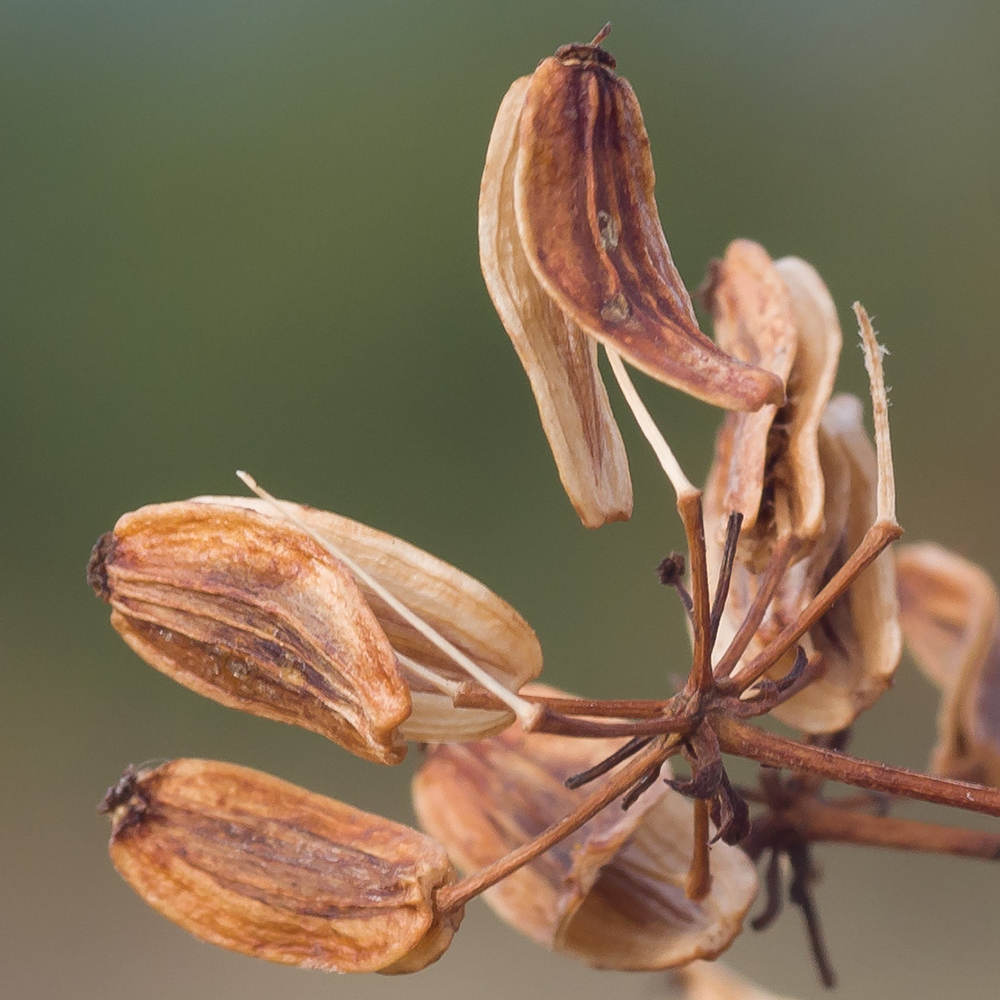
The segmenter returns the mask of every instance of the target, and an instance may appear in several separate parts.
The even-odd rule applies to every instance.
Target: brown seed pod
[[[780,403],[784,395],[780,379],[770,373],[735,360],[699,331],[687,292],[675,268],[661,228],[654,196],[655,175],[640,107],[630,84],[614,72],[615,60],[599,46],[573,44],[542,61],[531,78],[520,115],[519,146],[514,189],[518,227],[524,249],[536,277],[556,303],[586,332],[609,344],[643,372],[696,397],[727,409],[754,410],[767,402]]]
[[[631,516],[632,494],[627,459],[597,365],[595,342],[603,342],[652,377],[711,403],[735,410],[753,410],[784,398],[780,378],[728,355],[699,331],[687,292],[674,266],[659,221],[653,192],[654,174],[640,109],[630,85],[614,73],[614,60],[596,43],[566,46],[541,63],[533,75],[515,81],[501,104],[490,140],[479,199],[480,260],[489,293],[529,377],[563,484],[583,523],[590,528]]]
[[[442,847],[420,832],[308,791],[255,770],[219,762],[181,758],[151,770],[128,769],[99,806],[112,820],[111,859],[119,872],[149,905],[200,939],[248,955],[280,963],[340,972],[415,972],[441,957],[461,921],[462,913],[437,913],[433,893],[456,878]]]
[[[312,531],[363,570],[443,637],[510,691],[515,692],[542,671],[542,650],[534,631],[512,606],[473,577],[404,540],[338,514],[286,501],[278,501],[281,510]],[[403,675],[410,689],[412,712],[399,728],[407,739],[418,742],[448,742],[483,738],[501,731],[513,721],[513,713],[507,709],[456,708],[448,694],[403,666]],[[359,580],[358,587],[396,654],[448,683],[460,685],[469,680],[456,663],[405,620],[363,581]],[[251,497],[199,497],[196,502],[250,509],[265,517],[281,519],[271,502]]]
[[[95,546],[87,575],[93,587],[112,607],[112,624],[130,646],[151,665],[190,689],[233,708],[316,731],[360,756],[381,763],[398,763],[407,749],[398,727],[411,713],[410,691],[400,672],[391,646],[348,570],[302,532],[279,519],[241,508],[190,502],[151,505],[124,516]]]

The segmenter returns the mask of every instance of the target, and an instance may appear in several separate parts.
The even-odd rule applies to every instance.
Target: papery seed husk
[[[803,541],[810,542],[824,529],[824,484],[818,452],[819,425],[833,390],[843,339],[835,304],[825,284],[812,266],[801,258],[785,257],[775,262],[775,268],[788,289],[797,331],[796,356],[788,380],[787,442],[784,447],[783,475],[787,483],[792,528]]]
[[[598,46],[572,45],[543,60],[530,79],[522,111],[515,179],[515,210],[523,249],[538,281],[570,319],[588,333],[620,352],[629,362],[656,379],[713,404],[735,410],[754,410],[766,403],[781,403],[784,393],[780,380],[770,373],[739,362],[722,351],[699,330],[687,292],[675,268],[661,228],[654,196],[655,177],[640,108],[630,85],[614,73],[614,60]]]
[[[732,241],[723,259],[712,266],[704,300],[712,311],[717,344],[735,357],[772,372],[785,384],[789,377],[797,346],[797,331],[788,289],[764,248],[748,240]],[[772,428],[778,408],[771,403],[752,413],[729,413],[719,437],[726,436],[725,445],[719,445],[711,473],[722,481],[706,485],[706,493],[718,497],[720,529],[729,513],[743,513],[742,536],[751,537],[758,522],[766,472],[775,473],[768,465],[769,452],[776,450]],[[725,461],[720,461],[720,446],[726,450]],[[763,526],[770,535],[772,525]]]
[[[825,529],[824,485],[819,448],[819,426],[833,387],[842,339],[835,306],[822,280],[811,266],[798,258],[784,258],[769,266],[763,250],[748,241],[736,241],[729,250],[735,255],[714,268],[706,294],[718,314],[717,333],[721,344],[749,358],[755,357],[754,344],[763,364],[782,374],[787,383],[787,400],[770,422],[765,419],[770,407],[751,415],[728,414],[717,436],[715,454],[705,489],[706,521],[719,553],[729,512],[744,514],[738,558],[754,575],[764,570],[776,541],[792,532],[804,543],[797,558],[804,558]],[[784,347],[790,326],[794,340],[794,356],[790,369],[784,370]]]
[[[938,740],[930,758],[933,771],[948,777],[1000,786],[1000,600],[995,583],[982,568],[936,544],[923,543],[902,547],[896,554],[897,584],[903,633],[907,648],[919,666],[942,691],[938,720]]]
[[[538,284],[522,247],[514,210],[514,171],[517,155],[520,117],[530,77],[516,79],[502,101],[490,139],[479,198],[479,243],[482,272],[493,303],[529,378],[543,428],[550,445],[565,490],[585,526],[593,528],[609,522],[629,519],[632,508],[632,489],[626,453],[598,367],[596,342],[579,328]]]
[[[849,726],[861,712],[869,708],[890,685],[903,649],[892,553],[884,552],[854,580],[847,592],[809,633],[814,646],[824,656],[825,672],[790,700],[774,709],[773,714],[783,722],[809,733],[833,732]],[[847,515],[839,545],[815,586],[816,591],[843,563],[860,542],[876,518],[877,461],[875,451],[863,428],[862,404],[855,396],[841,395],[834,398],[823,413],[822,432],[842,450],[849,467],[850,494],[846,507]]]
[[[434,910],[434,892],[456,878],[442,847],[421,833],[248,768],[213,761],[181,759],[150,770],[128,771],[101,804],[112,820],[111,856],[116,868],[147,903],[200,939],[241,953],[279,963],[340,972],[394,971],[419,957],[419,968],[435,960],[448,946],[462,914],[444,918]]]
[[[542,672],[542,650],[534,632],[516,610],[477,580],[432,555],[396,537],[337,514],[281,500],[278,506],[355,562],[412,611],[513,692]],[[402,727],[408,739],[422,742],[445,742],[458,739],[481,738],[502,730],[514,720],[509,710],[457,709],[418,679],[407,675],[407,682],[415,693],[412,711]],[[455,663],[373,592],[362,580],[357,585],[395,652],[409,657],[444,678],[458,683],[469,679]],[[250,509],[264,518],[282,520],[272,503],[254,497],[199,496],[193,502]]]
[[[686,899],[684,886],[692,854],[692,804],[658,781],[624,813],[615,802],[574,834],[483,894],[500,917],[545,947],[568,953],[595,967],[623,969],[665,968],[722,951],[739,931],[757,886],[753,867],[741,851],[719,843],[712,848],[713,889],[700,905]],[[414,804],[422,826],[444,845],[460,869],[471,870],[489,864],[568,814],[587,792],[566,790],[564,779],[603,760],[622,743],[617,740],[588,740],[542,734],[526,735],[515,725],[493,740],[432,749],[414,781]],[[530,693],[559,693],[532,684]],[[586,787],[591,790],[607,778]]]
[[[850,725],[890,685],[902,651],[892,558],[884,553],[854,581],[849,589],[800,641],[807,654],[817,651],[823,654],[824,673],[792,698],[772,710],[773,715],[789,725],[812,734],[832,732]],[[855,396],[837,396],[827,407],[817,439],[820,474],[825,484],[823,528],[805,557],[787,568],[758,630],[742,658],[742,664],[759,654],[785,627],[794,621],[853,551],[876,518],[877,463],[875,452],[864,431],[861,403]],[[716,657],[721,656],[741,623],[761,584],[756,570],[738,561],[733,571],[727,603],[718,634]],[[772,677],[781,677],[791,669],[797,651],[792,647],[770,672]],[[711,547],[710,564],[717,568],[721,551],[717,542]]]
[[[398,728],[411,712],[410,695],[389,642],[348,570],[300,531],[272,517],[236,507],[182,502],[147,506],[122,517],[96,547],[90,566],[90,580],[112,607],[112,625],[145,661],[188,688],[230,707],[318,732],[358,755],[380,763],[399,763],[407,749]]]

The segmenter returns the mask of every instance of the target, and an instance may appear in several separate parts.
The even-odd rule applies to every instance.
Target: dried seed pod
[[[515,609],[475,579],[430,554],[398,538],[342,516],[282,500],[280,507],[361,567],[419,617],[513,692],[542,672],[542,651],[535,633]],[[410,690],[413,710],[400,729],[407,739],[422,742],[444,742],[483,738],[505,729],[514,719],[507,709],[488,710],[455,708],[449,695],[403,669]],[[468,679],[450,658],[398,614],[361,580],[359,588],[394,651],[450,683],[459,685]],[[200,497],[194,502],[233,506],[251,510],[268,519],[278,515],[269,501],[245,497]]]
[[[595,528],[612,521],[627,520],[632,512],[632,489],[627,456],[598,367],[597,342],[586,334],[556,305],[535,278],[521,244],[514,209],[514,177],[518,148],[517,139],[521,109],[531,78],[517,79],[503,99],[491,137],[480,191],[479,236],[481,266],[492,300],[529,378],[543,428],[549,442],[565,490],[585,526]]]
[[[442,846],[415,830],[361,811],[254,770],[214,761],[181,759],[150,770],[127,770],[99,807],[112,818],[110,853],[114,866],[144,900],[169,919],[204,941],[269,961],[340,972],[415,972],[438,958],[448,946],[463,914],[439,914],[433,901],[436,890],[456,879]]]
[[[907,647],[922,670],[941,688],[942,698],[938,718],[938,740],[930,763],[934,771],[949,777],[1000,786],[1000,598],[993,580],[980,567],[937,545],[924,543],[902,547],[896,554],[897,583],[903,633]]]
[[[855,580],[848,591],[801,640],[806,652],[817,650],[823,654],[825,673],[772,712],[777,718],[808,733],[827,733],[846,727],[890,685],[901,654],[901,637],[892,558],[885,552]],[[819,436],[818,456],[824,490],[823,529],[806,556],[787,570],[779,585],[762,623],[741,661],[752,659],[800,613],[849,556],[876,518],[877,455],[864,432],[861,403],[854,396],[840,395],[830,402],[824,413]],[[742,621],[760,586],[760,576],[739,561],[734,569],[727,605],[719,632],[717,652],[721,655]],[[779,677],[791,669],[796,652],[791,649],[771,673]],[[710,561],[718,566],[720,548],[714,545]]]
[[[187,687],[224,705],[319,732],[360,756],[382,763],[399,763],[407,746],[398,729],[412,710],[409,689],[398,668],[392,648],[349,572],[308,536],[278,519],[233,506],[183,502],[148,506],[124,516],[96,545],[87,574],[92,586],[112,607],[112,624],[130,646],[151,665]]]
[[[811,734],[845,729],[890,686],[903,649],[892,554],[884,551],[853,583],[847,592],[808,633],[813,645],[823,656],[825,667],[823,675],[772,713],[784,722]],[[875,451],[863,428],[862,404],[855,396],[839,395],[827,406],[822,419],[821,459],[827,492],[827,525],[807,564],[814,567],[808,588],[817,592],[855,549],[876,519],[877,461]],[[837,488],[823,452],[840,448],[847,471],[841,482],[850,488],[841,503],[843,529],[838,533],[839,517],[834,511],[837,501],[830,498]]]
[[[563,46],[530,76],[515,81],[501,105],[489,145],[480,196],[480,257],[486,285],[532,383],[544,427],[569,496],[587,527],[629,517],[632,504],[627,462],[587,336],[605,343],[651,377],[727,409],[750,410],[783,400],[783,388],[778,377],[729,356],[699,331],[687,292],[675,268],[660,225],[653,192],[655,181],[647,136],[637,100],[629,84],[614,73],[615,60],[596,44]]]
[[[748,240],[732,241],[723,260],[714,262],[702,294],[713,315],[717,344],[736,357],[772,372],[786,385],[795,356],[798,334],[789,291],[764,248]],[[775,479],[780,430],[773,428],[777,407],[771,403],[752,413],[731,413],[726,416],[716,449],[725,452],[725,460],[714,463],[712,473],[723,481],[711,484],[705,489],[721,513],[720,524],[731,511],[744,514],[741,532],[745,549],[748,540],[754,538],[767,479],[768,492],[763,527],[770,534],[773,530]],[[790,399],[782,410],[794,405]]]
[[[548,852],[485,892],[485,899],[505,921],[546,947],[572,955],[594,967],[634,970],[667,968],[720,953],[739,932],[757,887],[754,869],[742,851],[720,843],[712,846],[712,890],[698,904],[685,898],[685,884],[693,851],[693,808],[691,802],[658,781],[625,812],[613,804]],[[570,812],[581,794],[565,789],[564,779],[601,761],[620,745],[620,740],[587,740],[524,732],[516,725],[490,741],[432,748],[414,783],[414,804],[422,826],[444,845],[461,870],[489,865]]]
[[[824,529],[824,486],[819,449],[819,425],[833,387],[842,341],[835,305],[825,285],[811,266],[798,258],[784,258],[772,264],[763,249],[747,241],[735,241],[710,275],[706,296],[715,317],[719,344],[775,372],[787,382],[787,400],[780,410],[768,407],[752,415],[728,415],[717,437],[715,457],[705,490],[706,522],[717,524],[717,542],[721,543],[729,513],[743,513],[739,558],[754,574],[764,568],[776,539],[791,532],[810,546]]]

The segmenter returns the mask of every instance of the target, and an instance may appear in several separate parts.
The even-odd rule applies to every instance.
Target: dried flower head
[[[112,818],[111,856],[117,870],[150,905],[195,936],[222,947],[275,962],[340,972],[410,972],[432,963],[446,950],[461,920],[461,912],[439,914],[434,901],[435,890],[454,881],[455,874],[442,847],[419,832],[305,790],[258,771],[219,762],[181,758],[151,770],[127,770],[99,807]]]
[[[570,954],[595,967],[631,970],[661,969],[716,955],[738,934],[757,887],[753,868],[742,852],[719,842],[712,848],[712,889],[700,902],[686,898],[685,885],[693,851],[691,802],[657,781],[625,811],[612,807],[597,815],[555,848],[485,892],[484,897],[503,919],[547,948]],[[524,844],[571,811],[580,794],[567,789],[565,780],[609,757],[621,741],[525,733],[516,725],[489,741],[431,748],[413,784],[414,802],[420,824],[442,843],[462,871],[482,868]],[[555,693],[534,685],[532,692]]]
[[[598,370],[593,337],[654,378],[704,400],[729,409],[752,410],[783,399],[779,378],[727,355],[699,330],[687,291],[676,271],[660,225],[654,195],[654,171],[640,108],[630,84],[614,72],[615,60],[599,46],[605,31],[590,44],[564,45],[529,76],[516,80],[502,102],[491,137],[480,195],[480,256],[487,287],[531,381],[542,420],[565,487],[584,524],[590,527],[631,515],[631,488],[626,457]]]

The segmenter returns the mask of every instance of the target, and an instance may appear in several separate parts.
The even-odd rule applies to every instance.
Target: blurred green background
[[[820,268],[841,308],[846,341],[839,387],[863,393],[866,384],[848,307],[859,297],[874,314],[888,347],[901,518],[911,538],[933,537],[1000,571],[996,526],[1000,187],[1000,4],[965,2],[663,2],[456,2],[8,0],[0,6],[0,317],[0,486],[5,514],[0,542],[0,798],[0,994],[3,998],[408,997],[667,996],[665,977],[596,974],[534,949],[474,904],[449,955],[415,979],[337,978],[265,965],[199,944],[142,905],[106,862],[107,824],[93,806],[128,762],[195,754],[249,764],[405,820],[410,763],[381,773],[310,734],[229,711],[187,692],[140,663],[113,634],[82,573],[92,543],[126,509],[200,493],[243,492],[232,470],[247,467],[277,494],[348,514],[411,540],[477,575],[519,608],[543,638],[550,682],[591,695],[658,695],[683,663],[686,642],[676,604],[656,584],[653,567],[682,537],[666,486],[627,420],[638,503],[633,522],[587,533],[561,492],[522,372],[492,310],[477,269],[476,200],[483,155],[497,105],[508,84],[565,41],[589,39],[609,17],[615,24],[608,46],[641,98],[658,173],[658,202],[676,262],[691,287],[732,237],[756,237],[775,255],[800,254]],[[843,849],[822,850],[821,908],[845,997],[995,997],[1000,870],[982,864]],[[932,740],[935,696],[907,663],[894,690],[858,725],[857,750],[920,767]],[[796,913],[766,935],[744,934],[728,956],[734,966],[772,989],[798,998],[821,996]],[[644,393],[693,479],[705,475],[717,413],[643,380]]]

